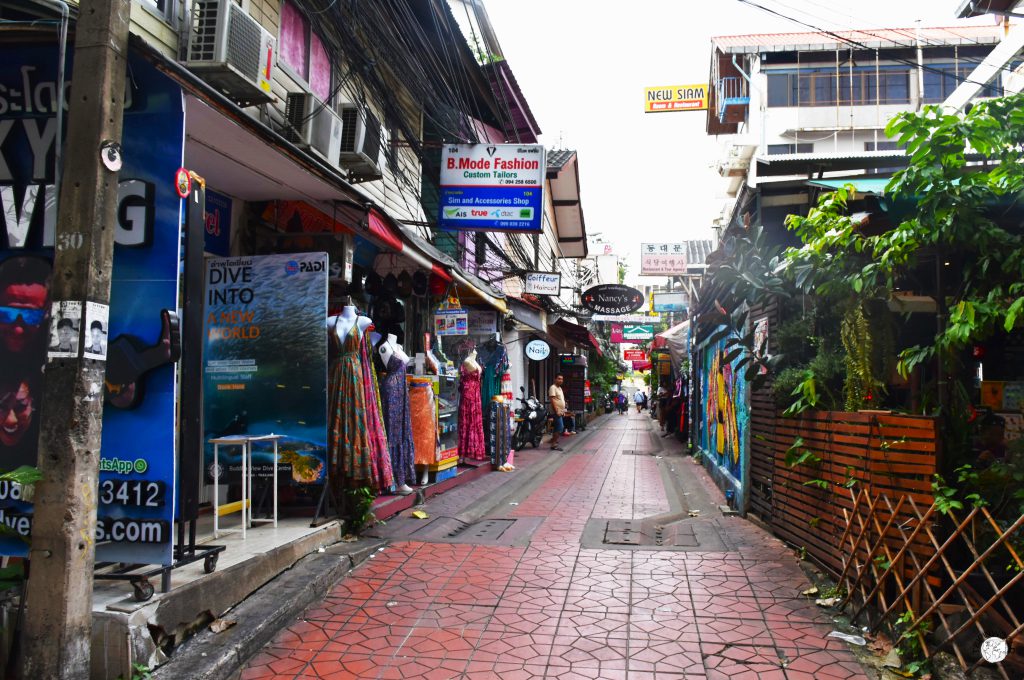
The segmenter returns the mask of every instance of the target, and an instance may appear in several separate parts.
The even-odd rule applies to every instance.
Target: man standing
[[[558,444],[559,439],[564,429],[563,417],[566,411],[566,405],[563,391],[561,387],[564,381],[564,377],[560,374],[555,377],[555,381],[549,388],[549,401],[553,415],[553,434],[551,440],[551,449],[559,451],[563,450]]]
[[[644,394],[641,390],[637,390],[634,394],[634,402],[636,406],[638,415],[641,412],[643,407],[644,401]]]

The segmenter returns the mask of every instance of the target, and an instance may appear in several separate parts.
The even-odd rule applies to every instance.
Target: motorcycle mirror
[[[520,392],[525,394],[525,387],[523,386],[520,387]]]

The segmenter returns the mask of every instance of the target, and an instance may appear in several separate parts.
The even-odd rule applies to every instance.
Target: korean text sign
[[[686,245],[682,243],[642,243],[641,248],[641,275],[685,275],[687,271],[687,258]]]

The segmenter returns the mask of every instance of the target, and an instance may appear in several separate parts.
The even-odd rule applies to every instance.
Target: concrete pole
[[[36,485],[25,624],[21,640],[24,678],[77,679],[89,677],[98,480],[105,362],[82,358],[85,340],[80,334],[77,357],[50,361],[46,366],[42,404],[38,464],[44,478]],[[68,110],[69,124],[55,239],[56,249],[50,300],[81,302],[83,311],[80,333],[85,333],[85,301],[107,306],[109,302],[121,141],[130,7],[130,0],[82,0],[76,30],[73,79]]]

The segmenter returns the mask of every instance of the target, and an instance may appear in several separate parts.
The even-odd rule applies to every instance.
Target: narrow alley
[[[867,677],[843,642],[825,637],[833,629],[828,615],[800,592],[810,586],[792,551],[751,522],[722,514],[720,494],[693,459],[680,454],[677,442],[661,438],[648,414],[606,415],[566,443],[564,452],[524,450],[517,475],[533,476],[514,501],[502,497],[481,521],[468,525],[457,520],[456,504],[485,504],[496,497],[484,479],[426,503],[427,519],[397,518],[381,531],[393,541],[356,569],[252,659],[240,676],[245,680],[272,678],[640,678],[797,680]]]

